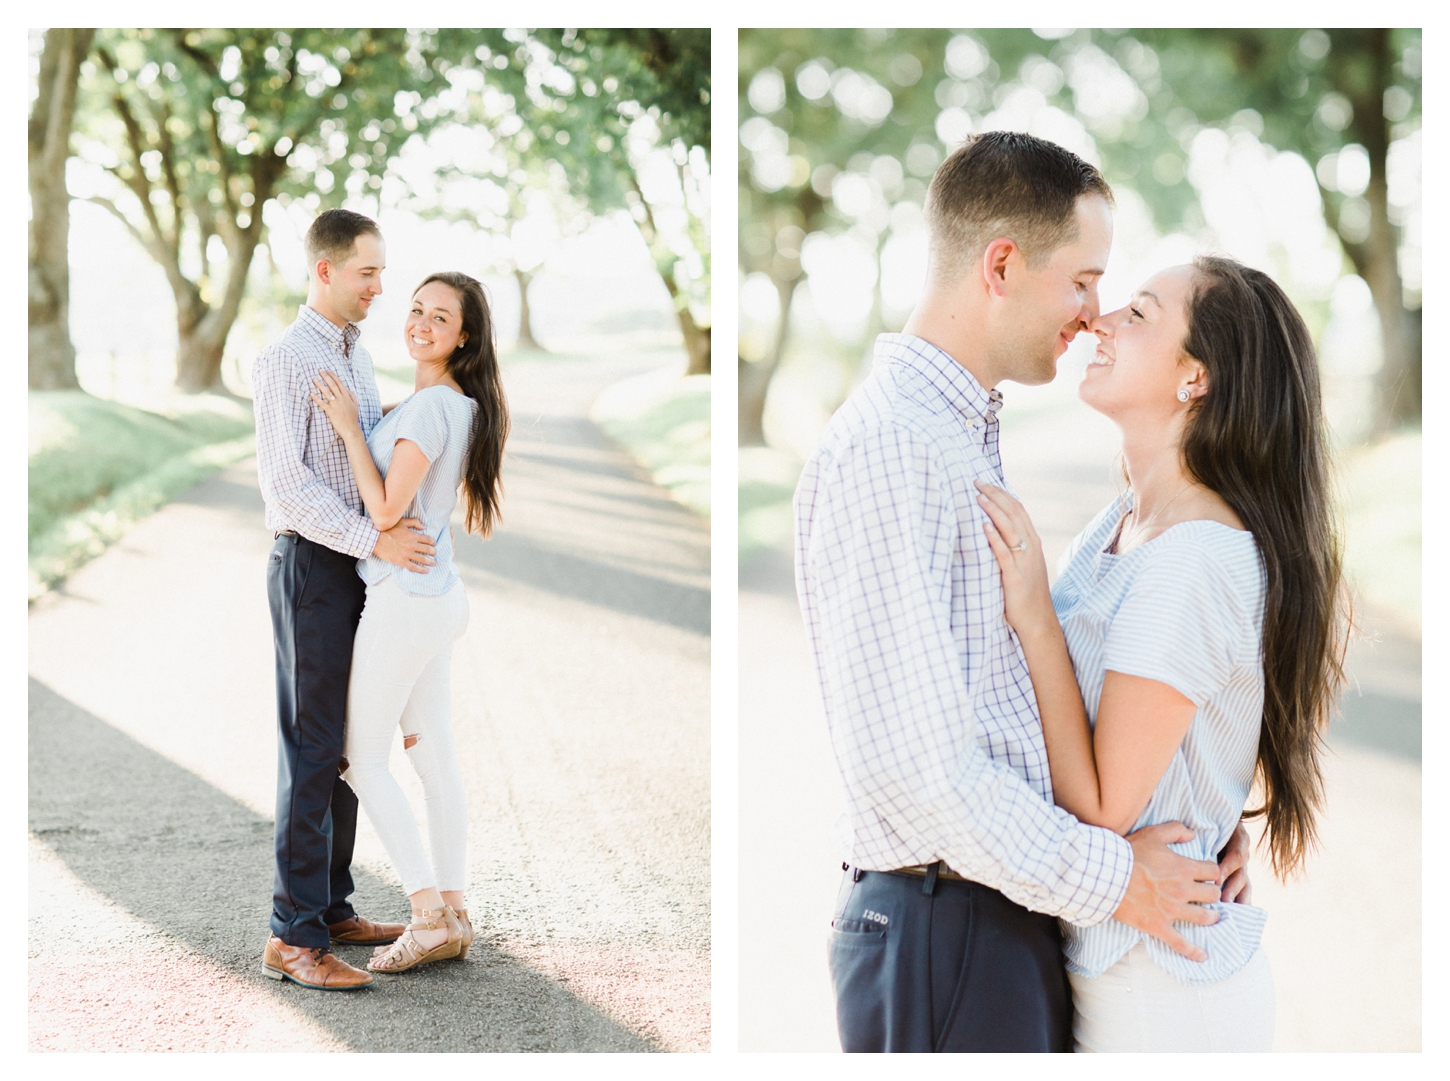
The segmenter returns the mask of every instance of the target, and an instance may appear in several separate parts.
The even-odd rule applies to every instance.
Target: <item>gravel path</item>
[[[505,527],[487,543],[459,532],[458,559],[471,602],[471,626],[454,654],[454,721],[470,803],[470,907],[480,937],[466,962],[432,965],[351,995],[324,994],[264,979],[259,971],[270,903],[275,740],[271,637],[263,576],[269,546],[252,464],[222,472],[183,495],[33,608],[30,617],[30,1046],[32,1050],[707,1050],[709,1039],[709,557],[707,525],[672,502],[585,418],[589,404],[605,385],[648,369],[652,362],[623,358],[523,363],[505,369],[515,426],[506,473]],[[358,910],[374,919],[405,919],[408,903],[365,816],[361,816],[355,868]],[[392,767],[419,808],[422,794],[397,743]],[[345,958],[360,965],[368,950],[342,947]]]
[[[1418,1051],[1421,1047],[1421,882],[1420,649],[1369,616],[1363,620],[1377,641],[1360,641],[1351,653],[1351,673],[1359,686],[1342,700],[1343,717],[1331,726],[1321,850],[1302,878],[1279,884],[1263,859],[1251,866],[1256,901],[1270,912],[1264,942],[1274,971],[1277,999],[1275,1051]],[[761,1051],[839,1051],[826,956],[827,925],[841,872],[831,829],[843,803],[809,662],[787,554],[770,553],[740,573],[740,1048]],[[1002,450],[1008,476],[1032,512],[1051,566],[1078,530],[1112,498],[1117,433],[1110,423],[1062,396],[1033,413],[1030,393],[1012,387],[1003,414]]]

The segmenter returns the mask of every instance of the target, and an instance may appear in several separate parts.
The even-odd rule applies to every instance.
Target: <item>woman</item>
[[[427,962],[466,955],[474,937],[464,901],[467,808],[451,732],[449,670],[452,646],[468,625],[468,601],[452,556],[450,520],[461,482],[464,491],[466,529],[487,535],[498,518],[501,458],[509,424],[487,302],[479,282],[465,274],[433,273],[416,289],[405,329],[406,349],[416,364],[415,393],[387,413],[366,439],[360,431],[356,399],[331,372],[324,372],[311,396],[341,438],[369,517],[381,531],[410,516],[423,521],[436,546],[436,562],[424,572],[410,571],[371,557],[359,561],[359,573],[368,586],[356,638],[349,687],[344,774],[376,829],[409,895],[413,917],[400,939],[377,950],[367,966],[376,972],[400,972]],[[404,746],[425,790],[431,863],[402,789],[387,768],[393,732],[401,724]]]
[[[1202,258],[1154,276],[1124,309],[1099,318],[1091,328],[1101,341],[1079,389],[1082,400],[1120,425],[1129,490],[1094,519],[1069,548],[1051,592],[1038,536],[1022,506],[1000,489],[979,483],[990,543],[1001,568],[1007,618],[1024,649],[1044,726],[1055,800],[1081,820],[1122,833],[1176,819],[1197,832],[1182,853],[1210,862],[1233,834],[1257,773],[1265,803],[1267,843],[1280,876],[1300,867],[1315,838],[1315,815],[1321,803],[1320,732],[1340,678],[1346,622],[1340,610],[1340,546],[1332,518],[1316,359],[1307,327],[1270,277],[1227,259]],[[1259,941],[1267,914],[1250,904],[1218,904],[1213,926],[1180,924],[1175,944],[1192,949],[1195,961],[1115,920],[1090,928],[1065,927],[1064,947],[1074,1000],[1076,1050],[1270,1050],[1274,1011],[1273,981]]]

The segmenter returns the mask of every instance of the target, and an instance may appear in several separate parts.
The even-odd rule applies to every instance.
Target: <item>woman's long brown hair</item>
[[[491,315],[483,287],[478,280],[456,271],[430,274],[413,292],[435,281],[449,286],[459,298],[465,342],[448,360],[448,370],[467,396],[478,402],[465,459],[463,485],[465,500],[465,528],[486,537],[500,518],[502,457],[510,426],[508,408],[502,382]]]
[[[1341,580],[1342,547],[1331,495],[1326,426],[1323,419],[1318,365],[1310,333],[1290,300],[1268,275],[1223,257],[1196,259],[1197,281],[1188,309],[1186,352],[1206,366],[1209,388],[1188,418],[1181,449],[1188,473],[1223,498],[1253,534],[1262,558],[1266,581],[1262,639],[1264,703],[1256,772],[1265,804],[1243,817],[1266,817],[1266,838],[1275,871],[1282,877],[1299,868],[1316,841],[1316,818],[1324,798],[1320,760],[1324,729],[1341,682],[1350,617]]]

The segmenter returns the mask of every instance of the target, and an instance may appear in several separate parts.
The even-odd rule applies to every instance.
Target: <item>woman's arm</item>
[[[1006,617],[1022,645],[1039,707],[1056,803],[1084,822],[1125,834],[1132,828],[1186,734],[1196,710],[1191,700],[1163,682],[1109,671],[1105,674],[1095,729],[1090,727],[1062,630],[1053,609],[1041,544],[1023,506],[1004,491],[979,482],[979,501],[991,520],[984,528],[1002,574]]]
[[[402,518],[427,473],[430,463],[416,443],[406,439],[397,440],[387,478],[379,474],[359,425],[357,399],[331,371],[325,371],[314,382],[315,389],[309,397],[322,411],[342,439],[362,500],[374,525],[381,531],[389,529]]]

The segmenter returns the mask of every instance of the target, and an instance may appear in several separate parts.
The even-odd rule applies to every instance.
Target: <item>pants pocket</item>
[[[888,966],[888,931],[868,921],[839,917],[832,921],[828,942],[828,962],[836,999],[838,1028],[843,1052],[871,1052],[884,1050],[888,1027],[887,1008],[891,1000],[891,973]]]

